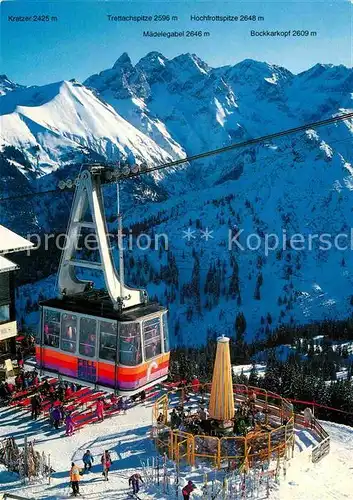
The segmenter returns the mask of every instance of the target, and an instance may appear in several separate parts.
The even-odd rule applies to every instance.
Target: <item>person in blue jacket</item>
[[[94,459],[90,451],[91,450],[87,450],[83,456],[82,461],[83,459],[84,466],[84,468],[85,472],[88,468],[88,472],[90,470],[94,461]]]

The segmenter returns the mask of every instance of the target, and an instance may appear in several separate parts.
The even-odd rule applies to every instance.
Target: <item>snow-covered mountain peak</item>
[[[139,60],[135,67],[137,70],[141,71],[150,76],[154,73],[159,71],[165,67],[168,60],[164,55],[156,51],[152,51],[145,56]]]
[[[2,74],[1,76],[0,74],[0,96],[17,89],[23,88],[23,86],[16,83],[12,81],[8,78],[6,74]]]
[[[8,93],[0,98],[4,103],[0,124],[2,144],[16,146],[24,152],[30,162],[37,161],[40,169],[36,174],[39,176],[57,169],[59,165],[82,160],[83,155],[91,152],[111,161],[121,158],[129,157],[138,162],[146,161],[151,164],[163,163],[171,159],[170,155],[148,137],[135,128],[123,118],[108,104],[99,99],[93,91],[78,83],[65,81],[45,86],[27,88],[21,91]],[[33,154],[35,149],[35,159]]]
[[[297,79],[308,84],[314,83],[315,86],[319,81],[321,86],[326,88],[340,86],[343,84],[345,88],[338,90],[349,91],[353,90],[353,73],[351,69],[343,65],[322,64],[318,63],[307,70],[298,74]]]
[[[85,86],[91,87],[101,92],[107,90],[113,91],[115,98],[122,99],[137,96],[147,97],[149,94],[149,88],[145,74],[133,66],[130,58],[127,53],[123,53],[117,60],[112,68],[102,71],[98,74],[89,77],[84,83]]]
[[[264,62],[258,61],[251,59],[246,59],[232,66],[227,66],[227,77],[233,81],[237,80],[247,84],[252,84],[257,86],[265,81],[269,83],[285,83],[293,78],[294,75],[288,70],[280,66],[274,65]]]
[[[193,76],[199,74],[207,75],[210,71],[210,67],[202,60],[195,54],[187,53],[176,56],[170,62],[170,67],[176,67],[180,68]]]

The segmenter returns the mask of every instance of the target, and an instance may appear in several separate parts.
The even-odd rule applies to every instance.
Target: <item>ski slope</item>
[[[0,465],[0,493],[9,492],[29,498],[48,500],[57,500],[69,497],[68,472],[72,460],[82,466],[82,456],[88,448],[94,456],[94,465],[91,472],[84,475],[80,485],[83,498],[111,500],[128,498],[128,477],[137,470],[143,473],[141,464],[155,456],[154,448],[149,436],[151,428],[151,402],[146,406],[139,406],[129,409],[126,415],[119,415],[101,423],[93,424],[81,430],[71,437],[65,437],[63,429],[52,430],[43,418],[36,422],[30,420],[28,412],[16,410],[12,408],[1,408],[0,413],[1,424],[0,439],[11,435],[21,442],[26,434],[29,440],[35,439],[36,450],[51,454],[51,464],[55,470],[50,485],[39,482],[27,485],[21,484],[16,475],[8,472]],[[353,470],[353,428],[327,422],[322,423],[331,435],[331,453],[316,465],[310,462],[310,446],[315,443],[309,431],[298,431],[294,459],[289,463],[286,479],[281,478],[281,483],[270,495],[271,500],[330,500],[346,500],[352,498]],[[190,478],[198,485],[198,489],[193,493],[192,498],[202,498],[203,469],[195,468],[181,473],[181,487]],[[100,459],[102,452],[106,449],[110,449],[113,462],[109,482],[103,481]],[[171,493],[168,497],[154,486],[142,490],[139,495],[141,499],[153,498],[158,499],[175,498]]]
[[[353,482],[353,428],[346,426],[328,422],[321,422],[329,433],[331,438],[331,449],[330,454],[322,459],[319,463],[315,464],[311,463],[310,453],[305,446],[307,440],[303,437],[297,440],[296,453],[295,459],[291,461],[288,469],[286,481],[282,481],[278,490],[272,493],[271,498],[274,500],[302,500],[306,499],[315,500],[332,500],[349,499],[353,498],[352,486]],[[298,453],[299,444],[303,447],[303,451]]]

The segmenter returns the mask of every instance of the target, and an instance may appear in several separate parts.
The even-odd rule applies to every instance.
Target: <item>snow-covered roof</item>
[[[0,254],[10,253],[23,250],[26,250],[34,246],[34,244],[28,240],[18,235],[4,226],[0,225]]]
[[[18,266],[14,263],[12,262],[8,259],[0,255],[0,274],[5,272],[12,271],[18,268]]]

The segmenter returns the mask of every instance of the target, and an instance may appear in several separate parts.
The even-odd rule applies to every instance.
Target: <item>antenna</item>
[[[124,295],[124,254],[123,243],[122,220],[122,215],[120,211],[120,184],[121,183],[117,182],[117,208],[118,230],[118,239],[119,261],[119,266],[120,288],[120,300],[121,306],[123,305]]]

